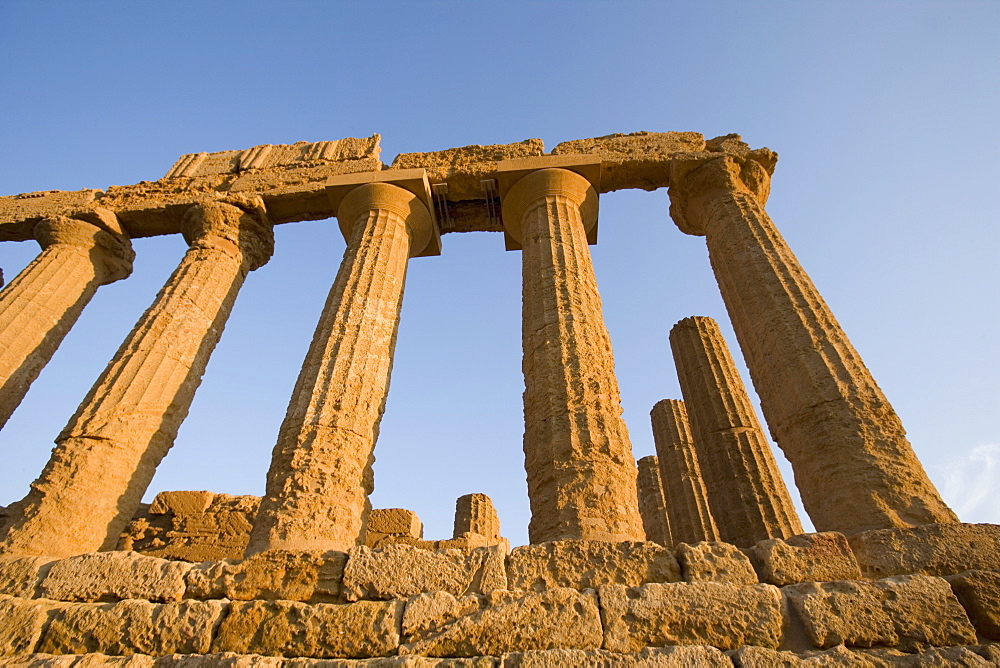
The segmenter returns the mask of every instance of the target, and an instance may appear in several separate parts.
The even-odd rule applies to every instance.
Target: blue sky
[[[369,2],[0,2],[0,194],[127,184],[161,178],[180,154],[381,133],[385,163],[398,153],[542,138],[549,148],[562,141],[617,132],[691,130],[710,137],[731,132],[780,153],[768,209],[899,413],[929,474],[965,521],[1000,521],[995,481],[1000,473],[1000,345],[997,192],[1000,103],[1000,2]],[[430,538],[449,537],[455,497],[475,491],[492,495],[511,543],[526,543],[527,505],[521,447],[520,258],[495,234],[446,235],[443,255],[411,262],[389,401],[377,450],[375,506],[416,509]],[[260,495],[274,439],[310,336],[344,249],[335,220],[279,226],[273,261],[249,277],[185,424],[149,490],[198,489]],[[667,342],[669,327],[690,314],[715,316],[739,358],[701,238],[683,235],[670,222],[663,190],[603,195],[599,244],[592,249],[635,455],[653,454],[648,413],[655,400],[680,397]],[[186,249],[179,236],[137,240],[134,276],[102,289],[0,436],[0,505],[21,497],[47,458],[54,438]],[[0,264],[8,281],[38,253],[34,243],[0,244]],[[792,473],[777,453],[790,486]]]

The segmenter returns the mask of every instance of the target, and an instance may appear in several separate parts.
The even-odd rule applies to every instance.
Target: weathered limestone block
[[[811,582],[787,586],[782,589],[801,618],[810,641],[817,647],[826,648],[841,644],[851,646],[870,647],[875,645],[898,646],[906,651],[917,651],[927,646],[946,646],[976,643],[975,632],[964,610],[944,580],[921,575],[888,578],[872,582],[862,581]]]
[[[506,654],[501,657],[500,668],[563,668],[569,666],[576,668],[640,667],[645,668],[661,667],[666,668],[732,668],[732,662],[719,650],[713,647],[693,646],[674,646],[663,648],[646,648],[636,654],[622,654],[601,650],[570,650],[566,649],[538,650]]]
[[[115,603],[97,604],[77,604],[65,606],[57,612],[47,628],[39,645],[39,652],[55,654],[82,654],[96,652],[112,655],[145,654],[153,656],[176,653],[189,654],[201,654],[209,651],[213,633],[229,604],[219,601],[187,601],[159,604],[138,600],[128,600]]]
[[[217,494],[209,491],[165,491],[157,494],[148,510],[149,514],[180,514],[203,513],[211,506]]]
[[[700,152],[706,149],[704,135],[694,132],[638,132],[629,134],[618,133],[596,138],[567,141],[559,144],[552,150],[552,154],[592,154],[600,158],[602,166],[601,193],[627,188],[640,188],[651,191],[668,185],[669,169],[664,169],[674,155],[692,152]]]
[[[41,589],[43,597],[63,601],[110,601],[124,599],[144,599],[150,601],[179,601],[185,596],[185,575],[193,566],[184,562],[172,562],[131,552],[104,552],[77,556],[55,562],[42,582]]]
[[[1000,641],[1000,572],[992,571],[969,571],[947,578],[958,599],[965,609],[972,623],[980,634],[990,639]]]
[[[970,570],[1000,570],[1000,524],[952,524],[948,523],[906,528],[875,530],[849,536],[848,540],[860,566],[862,574],[867,578],[877,578],[904,574],[951,575]]]
[[[37,601],[0,595],[0,658],[34,651],[50,618],[60,610],[63,604],[54,604],[48,601]]]
[[[883,662],[872,659],[855,651],[849,650],[842,644],[823,651],[795,653],[754,646],[745,646],[728,653],[737,668],[824,668],[832,666],[841,666],[853,668],[874,668],[884,666]]]
[[[953,668],[958,666],[972,668],[985,668],[998,665],[995,660],[983,658],[981,646],[965,647],[929,648],[916,654],[906,652],[891,648],[885,648],[857,649],[854,654],[870,661],[879,668],[895,668],[899,667],[914,668]]]
[[[226,598],[233,600],[282,600],[312,602],[338,602],[342,600],[341,584],[348,554],[335,551],[305,551],[269,550],[240,561],[207,562],[195,565],[186,575],[186,597],[199,599]]]
[[[247,548],[248,554],[274,549],[332,549],[346,551],[363,540],[370,504],[368,497],[374,487],[374,447],[387,396],[408,260],[413,255],[422,252],[434,234],[433,218],[419,197],[403,187],[380,182],[361,185],[350,191],[339,203],[338,219],[348,241],[339,271],[329,294],[294,389],[272,456],[266,488]]]
[[[473,533],[483,536],[491,545],[497,544],[501,541],[499,517],[489,496],[481,493],[474,493],[459,497],[456,501],[456,507],[453,536],[457,539],[468,533]]]
[[[636,586],[651,582],[677,582],[681,580],[680,568],[671,549],[650,542],[553,541],[518,547],[512,550],[507,560],[508,587],[513,590],[540,591],[557,587],[569,587],[577,589],[592,589],[604,584],[618,584]]]
[[[103,209],[81,211],[89,220],[56,215],[43,219],[34,226],[33,233],[43,251],[0,293],[0,429],[4,425],[25,396],[30,386],[51,358],[99,287],[127,277],[131,274],[134,255],[129,238],[123,232],[113,213]]]
[[[740,586],[710,582],[649,584],[634,588],[618,585],[604,585],[599,588],[602,621],[604,626],[604,649],[617,652],[635,652],[647,646],[680,645],[708,645],[723,649],[735,649],[743,645],[756,645],[777,649],[782,637],[783,619],[780,590],[770,585]]]
[[[649,456],[638,459],[637,464],[638,472],[637,481],[638,503],[646,540],[670,547],[674,545],[668,516],[666,511],[663,484],[660,476],[658,460],[656,456]]]
[[[0,197],[0,241],[25,241],[33,238],[33,228],[41,219],[62,214],[67,210],[81,209],[92,205],[101,191],[92,189],[84,189],[77,191],[62,191],[58,190],[42,191]]]
[[[412,536],[419,539],[423,537],[423,526],[416,513],[409,510],[397,508],[389,509],[373,509],[369,515],[367,527],[369,533]]]
[[[9,554],[67,556],[116,548],[123,529],[134,515],[158,465],[173,444],[239,292],[249,272],[265,264],[273,251],[273,231],[259,200],[233,200],[240,204],[210,202],[190,208],[185,217],[185,237],[190,247],[150,307],[145,311],[60,435],[48,463],[19,504],[20,515],[7,526],[1,548]]]
[[[39,592],[39,586],[47,574],[54,560],[46,557],[27,557],[21,558],[0,556],[0,594],[6,594],[11,596],[30,599],[35,597]]]
[[[669,337],[678,376],[708,492],[708,501],[722,540],[744,548],[764,539],[802,534],[799,519],[737,369],[716,322],[708,317],[689,317],[678,322],[671,330]]]
[[[765,211],[776,156],[766,148],[709,159],[675,160],[670,165],[671,216],[684,233],[705,236],[712,267],[774,440],[791,463],[804,505],[818,531],[839,531],[847,535],[872,529],[958,521],[925,474],[907,439],[900,420],[830,310]]]
[[[476,548],[471,550],[428,550],[406,545],[388,545],[383,548],[373,549],[361,546],[350,551],[343,577],[343,593],[349,601],[366,599],[383,600],[406,598],[425,592],[444,591],[459,596],[470,593],[486,593],[495,589],[506,589],[507,578],[504,568],[505,554],[502,549],[495,547]]]
[[[113,656],[97,653],[81,655],[56,655],[39,653],[15,658],[8,658],[4,664],[8,668],[68,668],[72,666],[76,668],[105,668],[112,666],[119,668],[151,668],[154,664],[154,658],[145,655]]]
[[[711,514],[707,492],[684,401],[674,400],[662,400],[656,403],[650,413],[654,439],[664,492],[665,504],[673,539],[677,542],[695,543],[702,541],[719,541],[719,535],[717,526]]]
[[[481,185],[482,180],[495,178],[498,166],[501,161],[509,159],[544,155],[544,145],[541,139],[528,139],[517,143],[494,145],[473,145],[432,152],[399,154],[393,162],[391,169],[423,168],[427,170],[428,178],[432,183],[447,182],[447,197],[449,201],[484,200],[486,196]]]
[[[239,654],[231,652],[222,652],[213,654],[197,655],[174,654],[158,657],[155,661],[154,668],[285,668],[290,665],[289,661],[280,657],[271,657],[254,654]],[[309,666],[318,664],[310,659],[305,659],[294,665]],[[336,662],[333,666],[340,666]],[[328,665],[323,663],[324,668]]]
[[[460,600],[449,606],[446,593],[437,592],[431,605],[414,602],[419,611],[410,617],[404,644],[400,646],[400,654],[418,654],[432,656],[454,656],[500,655],[505,652],[555,648],[566,649],[598,649],[602,643],[601,620],[594,591],[581,592],[566,588],[556,588],[537,593],[529,593],[497,590],[474,601]],[[442,615],[435,619],[434,612]]]
[[[586,177],[563,168],[535,168],[523,177],[517,167],[501,167],[500,178],[505,234],[522,247],[522,330],[525,430],[523,443],[531,514],[528,536],[531,543],[559,540],[641,540],[645,538],[637,505],[636,469],[627,428],[624,423],[611,343],[604,320],[586,234],[597,225],[597,194]]]
[[[365,601],[343,605],[321,603],[310,605],[299,602],[277,601],[232,602],[230,612],[219,627],[211,648],[213,652],[259,653],[272,656],[327,658],[364,658],[382,656],[394,653],[399,644],[399,633],[404,605],[403,601]]]
[[[682,542],[677,548],[677,556],[685,582],[709,581],[736,585],[752,585],[758,583],[758,577],[748,557],[736,547],[728,543],[703,541],[690,545]]]
[[[752,550],[760,565],[762,581],[779,586],[813,581],[856,580],[861,578],[861,572],[846,537],[835,531],[794,536],[787,539],[771,539],[759,542]]]

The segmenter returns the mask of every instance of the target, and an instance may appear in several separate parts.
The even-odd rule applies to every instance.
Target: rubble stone
[[[1000,525],[946,523],[912,527],[869,531],[849,536],[848,540],[859,564],[863,576],[867,578],[881,578],[895,575],[918,574],[942,576],[958,574],[967,570],[1000,570]]]
[[[826,532],[793,536],[787,539],[771,539],[758,542],[752,549],[760,565],[762,581],[778,586],[815,581],[854,580],[861,578],[861,573],[848,541],[842,534],[835,532]]]
[[[41,586],[42,595],[46,598],[64,601],[109,601],[125,599],[143,599],[151,601],[179,601],[185,596],[185,574],[192,568],[189,563],[168,561],[131,552],[102,552],[71,557],[53,563]]]
[[[604,584],[617,584],[636,586],[651,582],[677,582],[681,580],[680,568],[671,549],[653,543],[645,542],[554,541],[533,545],[521,546],[512,550],[507,561],[508,587],[513,590],[540,591],[557,587],[569,587],[577,589],[595,588]]]
[[[758,583],[757,575],[748,557],[736,547],[728,543],[703,541],[690,545],[682,542],[678,547],[677,556],[685,582],[710,581],[738,585],[750,585]]]
[[[782,637],[783,617],[780,590],[770,585],[740,586],[711,582],[648,584],[634,588],[618,585],[606,585],[598,588],[604,629],[604,649],[617,652],[636,652],[647,646],[678,645],[682,644],[707,645],[722,649],[735,649],[743,645],[756,645],[777,649]]]

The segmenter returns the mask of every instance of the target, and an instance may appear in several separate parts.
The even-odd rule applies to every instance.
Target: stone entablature
[[[824,656],[859,665],[907,665],[916,658],[966,661],[961,665],[995,665],[1000,617],[993,603],[1000,594],[1000,526],[952,524],[858,534],[850,545],[841,534],[826,533],[763,541],[745,552],[725,543],[682,544],[676,551],[649,543],[558,542],[506,549],[426,550],[404,545],[336,551],[270,551],[242,560],[197,563],[173,562],[128,552],[109,552],[53,561],[47,558],[0,558],[0,610],[11,623],[0,628],[0,648],[6,665],[26,665],[32,653],[162,657],[219,654],[318,658],[424,657],[476,659],[475,665],[523,665],[516,653],[548,651],[548,659],[608,660],[615,665],[685,665],[696,656],[707,665],[797,665],[797,660]],[[860,574],[886,568],[887,560],[904,565],[908,573],[867,580]],[[749,657],[792,663],[746,663]],[[178,657],[159,659],[159,666],[175,665]],[[153,660],[139,657],[137,665],[152,665]]]

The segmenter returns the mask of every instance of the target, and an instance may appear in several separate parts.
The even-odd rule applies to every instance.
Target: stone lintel
[[[596,192],[600,193],[601,175],[601,160],[592,155],[550,155],[516,158],[502,161],[498,166],[497,175],[500,197],[504,198],[515,184],[530,173],[544,169],[564,169],[575,173],[583,177],[589,182]],[[522,250],[522,244],[505,229],[504,234],[506,250]],[[598,222],[595,216],[594,223],[586,231],[588,245],[597,244]]]
[[[337,211],[341,202],[347,194],[359,186],[371,183],[387,183],[404,189],[416,195],[429,211],[432,227],[430,238],[425,248],[417,252],[413,252],[412,257],[432,256],[441,255],[440,227],[436,217],[434,204],[426,171],[422,169],[407,169],[376,171],[338,175],[328,179],[326,186],[326,194],[332,210]],[[338,220],[344,239],[349,241],[348,226],[354,221]]]

